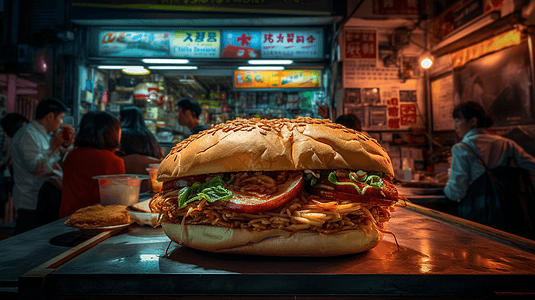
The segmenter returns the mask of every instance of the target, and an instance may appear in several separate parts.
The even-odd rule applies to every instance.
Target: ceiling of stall
[[[175,70],[159,70],[154,72],[163,75],[170,84],[184,95],[191,94],[201,94],[213,92],[233,91],[233,79],[234,69],[210,69],[206,70],[185,71]]]

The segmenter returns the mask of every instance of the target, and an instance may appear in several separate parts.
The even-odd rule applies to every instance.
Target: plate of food
[[[127,227],[133,223],[124,205],[113,205],[103,206],[101,204],[85,207],[77,210],[64,224],[71,227],[77,228],[85,234],[91,235],[95,235],[105,231],[113,230]]]
[[[131,225],[134,222],[131,222],[127,224],[116,225],[112,226],[96,227],[82,227],[70,226],[78,229],[83,233],[89,235],[95,235],[99,234],[103,232],[117,229],[121,228],[125,228]],[[65,224],[69,227],[70,225]]]

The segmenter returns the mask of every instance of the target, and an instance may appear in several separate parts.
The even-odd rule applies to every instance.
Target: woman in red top
[[[124,161],[113,153],[120,148],[121,128],[120,121],[114,116],[106,112],[89,112],[83,116],[80,124],[80,128],[74,143],[75,149],[68,154],[64,162],[63,169],[63,187],[59,217],[62,218],[71,215],[78,209],[100,203],[98,180],[91,178],[98,175],[125,174],[125,168]]]

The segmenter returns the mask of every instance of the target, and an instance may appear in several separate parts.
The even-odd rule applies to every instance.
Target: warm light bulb
[[[433,63],[432,59],[428,58],[430,57],[424,57],[426,58],[422,59],[421,63],[420,63],[422,68],[427,69],[431,67]]]

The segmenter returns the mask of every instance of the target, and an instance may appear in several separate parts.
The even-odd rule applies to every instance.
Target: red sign
[[[394,129],[396,129],[400,128],[400,119],[398,118],[392,118],[388,119],[388,127]]]
[[[399,115],[399,111],[398,107],[388,107],[388,116],[391,117],[398,117]]]
[[[344,48],[345,59],[377,59],[377,31],[368,29],[346,29],[344,32],[344,42],[345,50]]]
[[[415,124],[417,121],[417,108],[415,103],[410,103],[406,104],[400,104],[401,125],[406,125]]]

